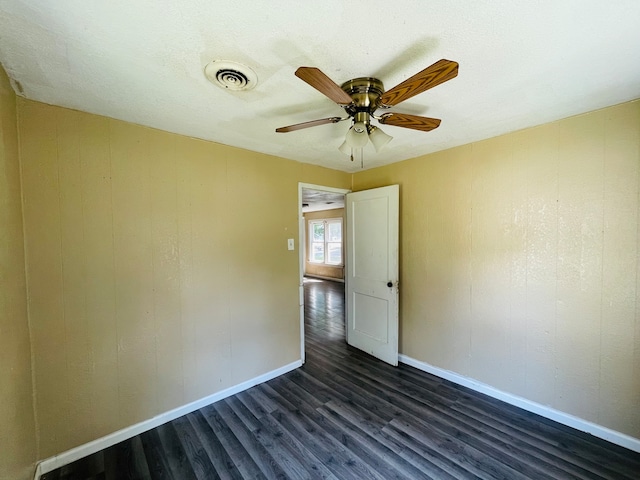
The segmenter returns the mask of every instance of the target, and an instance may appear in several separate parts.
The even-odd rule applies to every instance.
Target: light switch
[[[294,240],[295,239],[291,238],[287,240],[288,251],[289,250],[294,250]]]

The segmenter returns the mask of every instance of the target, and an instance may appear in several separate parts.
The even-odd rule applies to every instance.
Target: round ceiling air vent
[[[236,62],[218,60],[214,60],[205,66],[204,72],[208,80],[214,84],[219,86],[225,89],[238,91],[243,90],[249,90],[255,87],[257,83],[257,75],[251,68]]]

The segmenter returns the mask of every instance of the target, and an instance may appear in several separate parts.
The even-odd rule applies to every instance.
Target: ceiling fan
[[[353,150],[362,149],[370,139],[377,152],[393,138],[383,132],[377,127],[370,124],[372,118],[382,124],[427,131],[437,128],[442,123],[439,119],[386,111],[376,116],[377,109],[387,109],[418,94],[456,77],[458,73],[458,62],[442,59],[389,90],[385,91],[381,80],[370,77],[362,77],[349,80],[339,86],[320,70],[314,67],[301,67],[296,70],[295,75],[343,108],[348,116],[344,117],[330,117],[277,128],[276,132],[285,133],[307,128],[352,119],[352,125],[348,131],[344,142],[339,148],[344,154],[350,154],[353,161]]]

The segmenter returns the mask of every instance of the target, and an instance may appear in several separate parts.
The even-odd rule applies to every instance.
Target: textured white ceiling
[[[342,114],[342,109],[293,75],[298,66],[317,66],[338,84],[357,76],[379,77],[388,89],[443,57],[460,63],[459,77],[396,106],[391,110],[443,119],[441,127],[428,133],[390,126],[382,127],[395,139],[378,155],[370,145],[365,150],[365,168],[382,165],[577,114],[640,97],[640,0],[437,1],[327,0],[321,2],[237,0],[226,2],[211,0],[111,0],[102,2],[82,0],[0,0],[0,58],[18,93],[35,100],[108,116],[173,132],[346,171],[360,170],[360,162],[352,162],[337,150],[349,125],[347,121],[284,134],[274,132],[276,127]],[[211,85],[202,73],[205,65],[213,59],[237,61],[249,66],[258,74],[258,86],[249,92],[233,92]]]
[[[333,192],[303,188],[302,191],[302,209],[303,213],[343,208],[345,207],[345,195],[343,194]]]

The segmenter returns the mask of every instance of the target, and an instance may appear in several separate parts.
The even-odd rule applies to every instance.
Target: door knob
[[[394,284],[390,281],[387,282],[387,287],[391,288],[393,285]]]

